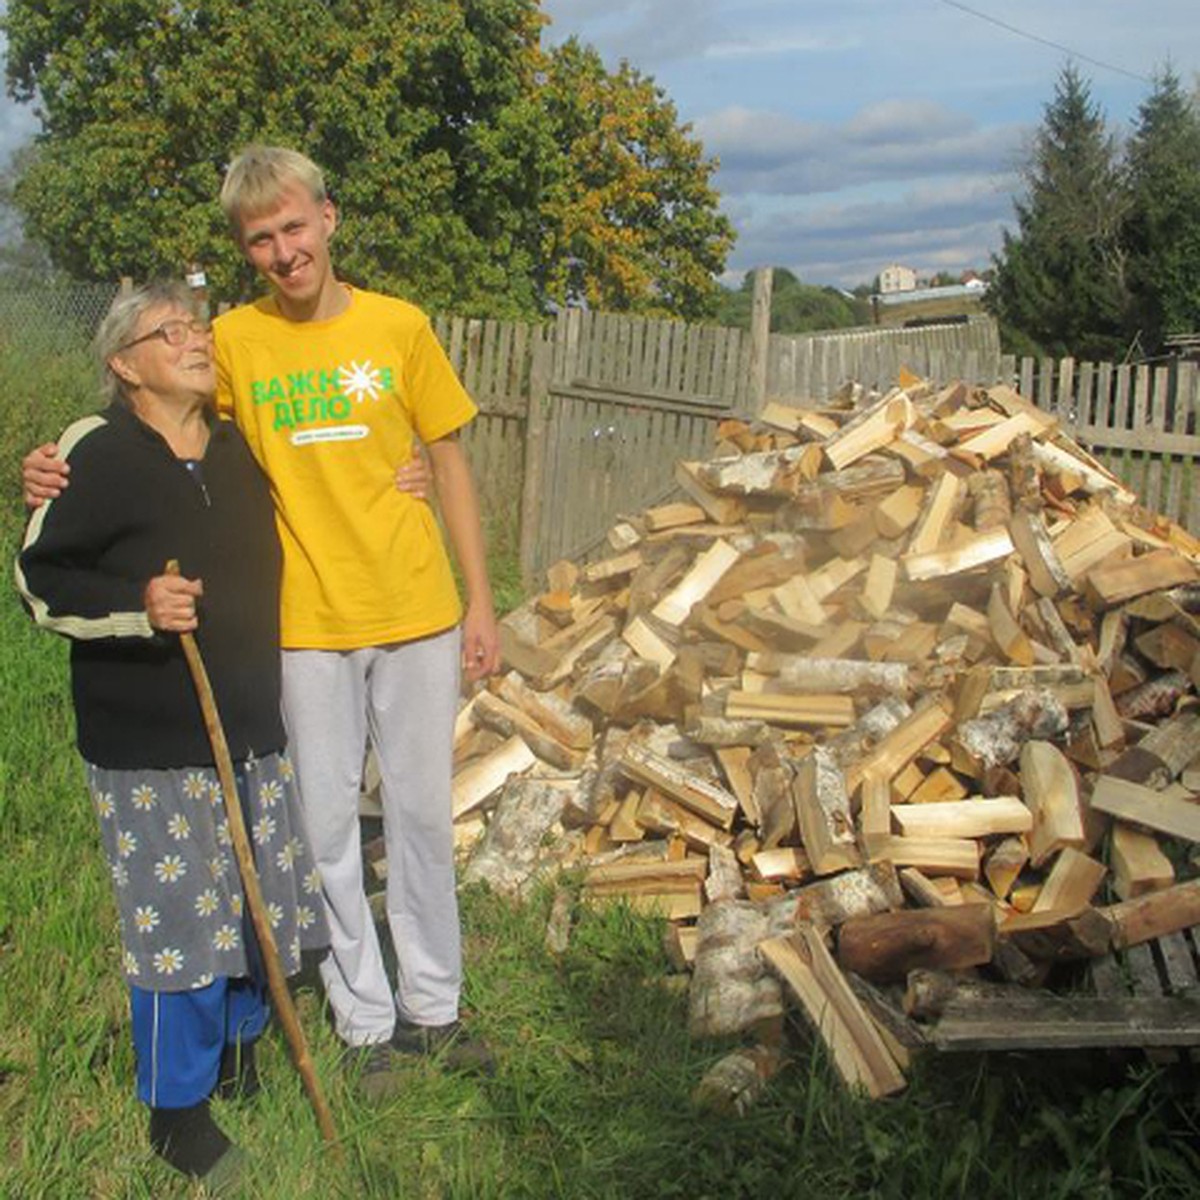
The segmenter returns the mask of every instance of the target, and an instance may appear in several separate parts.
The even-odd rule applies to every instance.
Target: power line
[[[1154,80],[1110,63],[1092,57],[1059,43],[1029,32],[983,12],[977,10],[957,0],[940,0],[940,2],[999,27],[1013,34],[1055,49],[1077,59],[1153,86]]]

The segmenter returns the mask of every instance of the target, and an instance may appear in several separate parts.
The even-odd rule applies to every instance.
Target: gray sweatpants
[[[396,1015],[419,1024],[441,1024],[456,1020],[461,982],[461,945],[454,870],[451,799],[453,729],[458,695],[460,633],[457,628],[431,638],[352,651],[287,650],[283,654],[283,710],[308,833],[321,875],[331,934],[331,951],[320,968],[339,1036],[351,1046],[387,1040],[393,1031]],[[365,744],[369,735],[379,762],[388,870],[387,916],[398,963],[397,984],[394,1000],[364,888],[358,808]]]

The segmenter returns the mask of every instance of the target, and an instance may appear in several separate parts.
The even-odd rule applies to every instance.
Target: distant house
[[[874,321],[877,325],[889,327],[917,326],[946,323],[963,323],[984,313],[983,299],[988,287],[983,281],[958,285],[913,289],[900,293],[880,293],[872,298]]]
[[[892,264],[885,267],[880,273],[880,294],[889,294],[914,290],[917,285],[917,278],[916,271],[909,267],[898,264]]]

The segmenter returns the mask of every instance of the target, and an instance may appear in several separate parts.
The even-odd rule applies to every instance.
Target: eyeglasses
[[[117,353],[154,338],[161,338],[168,346],[177,347],[184,345],[190,334],[209,336],[212,328],[208,322],[197,318],[186,320],[178,318],[172,318],[164,321],[150,331],[118,347]]]

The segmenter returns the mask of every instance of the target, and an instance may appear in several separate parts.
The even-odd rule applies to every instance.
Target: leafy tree
[[[849,299],[837,289],[804,284],[791,270],[777,267],[772,269],[771,331],[781,333],[813,332],[870,323],[869,298]],[[738,289],[726,291],[721,299],[718,318],[723,324],[749,329],[753,290],[753,274],[748,272]]]
[[[91,0],[90,4],[9,0],[3,24],[9,43],[7,87],[20,100],[38,96],[43,128],[14,192],[29,233],[46,244],[55,263],[79,278],[176,273],[193,260],[204,265],[216,295],[243,295],[252,284],[214,203],[224,166],[235,149],[255,139],[294,145],[321,163],[345,219],[337,235],[340,268],[347,277],[440,308],[503,315],[536,312],[568,293],[563,281],[615,308],[654,305],[683,312],[703,306],[730,239],[707,181],[712,169],[651,84],[627,72],[576,79],[591,86],[587,117],[606,134],[593,148],[610,170],[586,162],[561,91],[572,84],[569,54],[545,56],[539,45],[542,17],[538,0]],[[638,172],[624,172],[623,154],[638,162]],[[617,244],[602,254],[604,237]]]
[[[1200,330],[1200,116],[1194,99],[1185,94],[1175,73],[1167,70],[1156,79],[1154,90],[1139,109],[1139,120],[1129,147],[1130,211],[1125,233],[1130,259],[1130,285],[1133,296],[1133,316],[1145,345],[1157,348],[1166,334]]]
[[[547,190],[545,259],[549,266],[544,282],[545,293],[559,304],[582,299],[595,308],[700,316],[713,312],[718,298],[716,281],[734,237],[731,224],[717,209],[717,194],[709,182],[717,163],[703,158],[702,147],[678,121],[674,106],[651,80],[623,61],[615,73],[607,73],[596,51],[572,38],[551,52],[541,95],[557,142],[566,158]]]
[[[1060,75],[1053,101],[1047,105],[1025,169],[1026,197],[1015,202],[1018,233],[1005,232],[988,301],[1016,349],[1039,349],[1052,354],[1105,358],[1124,351],[1123,331],[1128,301],[1125,253],[1121,235],[1127,201],[1114,141],[1087,85],[1070,65]]]

